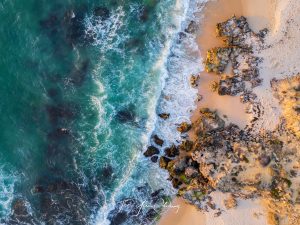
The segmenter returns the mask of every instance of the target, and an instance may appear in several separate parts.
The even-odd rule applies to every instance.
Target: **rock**
[[[126,212],[122,211],[123,212],[120,212],[113,216],[110,221],[112,222],[109,224],[114,225],[119,225],[123,224],[126,220],[128,216]]]
[[[88,73],[89,66],[90,64],[89,60],[85,60],[82,62],[77,66],[75,66],[73,70],[69,76],[70,82],[75,85],[79,87],[82,86],[83,83]]]
[[[109,18],[110,16],[110,11],[105,7],[96,7],[94,10],[93,14],[95,14],[93,15],[101,18],[101,20],[105,20]]]
[[[169,147],[164,150],[166,156],[172,158],[178,155],[179,155],[179,151],[177,147],[175,145],[171,145],[173,146]]]
[[[34,193],[41,193],[45,192],[45,188],[41,185],[36,185],[32,188],[31,192]]]
[[[236,76],[234,77],[226,76],[220,79],[222,80],[219,81],[218,90],[218,94],[221,95],[227,95],[234,96],[241,92],[243,92],[245,89],[245,84],[241,78]]]
[[[168,163],[172,160],[164,156],[161,157],[160,158],[159,165],[161,168],[166,169],[168,165]]]
[[[190,21],[189,25],[188,26],[185,30],[186,33],[188,33],[192,34],[196,32],[198,28],[197,23],[194,21]]]
[[[170,116],[170,114],[168,113],[162,113],[158,115],[159,117],[165,120],[169,118]]]
[[[162,146],[164,143],[165,142],[156,135],[155,136],[154,134],[153,139],[155,143],[156,144],[160,146]]]
[[[142,22],[146,22],[149,18],[150,10],[150,8],[146,6],[144,6],[141,10],[140,16],[139,17]]]
[[[152,162],[155,163],[158,161],[158,156],[152,156],[151,159]]]
[[[263,28],[265,29],[260,30],[258,34],[258,36],[262,37],[260,38],[265,38],[268,33],[269,33],[269,29],[267,28]]]
[[[265,155],[261,155],[259,158],[259,163],[260,161],[261,166],[265,167],[269,165],[271,161],[271,160],[270,156]]]
[[[49,118],[51,122],[55,123],[62,119],[66,120],[70,120],[74,118],[76,114],[77,109],[74,107],[68,104],[64,105],[62,105],[54,106],[50,105],[46,106],[47,113]]]
[[[190,79],[190,83],[193,88],[196,88],[198,86],[199,76],[200,75],[191,75]]]
[[[151,156],[159,154],[159,149],[153,146],[149,146],[145,152],[144,151],[144,156],[147,157],[151,157]]]
[[[194,142],[193,144],[193,141],[188,140],[184,140],[179,146],[180,151],[184,151],[187,152],[192,150]]]
[[[102,168],[101,173],[102,181],[103,179],[107,180],[112,178],[113,174],[114,174],[112,165],[108,164],[107,164]]]
[[[159,216],[159,213],[157,212],[153,209],[149,209],[146,214],[146,219],[148,219],[150,221],[154,220],[155,218]]]
[[[179,189],[180,185],[182,185],[182,182],[176,178],[175,178],[173,179],[172,180],[172,186],[177,189]]]
[[[218,47],[212,49],[207,52],[207,56],[205,62],[205,70],[208,72],[214,72],[220,74],[224,72],[228,64],[230,59],[229,57],[232,51],[232,48],[228,47]]]
[[[199,171],[193,167],[187,167],[185,170],[185,174],[188,178],[189,177],[193,178],[198,176],[199,175]]]
[[[186,122],[182,122],[179,126],[178,128],[177,126],[177,131],[181,132],[179,133],[184,133],[189,131],[192,127],[191,125]]]
[[[200,109],[199,119],[196,121],[194,126],[198,135],[201,135],[205,133],[220,129],[224,128],[225,124],[225,121],[220,118],[216,112],[211,111],[207,108],[204,108]]]
[[[40,26],[45,29],[52,29],[56,28],[59,24],[59,17],[58,19],[57,15],[52,14],[48,16],[49,17],[45,19],[40,21]]]
[[[246,33],[251,31],[245,17],[240,17],[239,19],[235,16],[233,16],[233,17],[224,22],[220,23],[217,24],[216,29],[217,35],[221,37],[226,37],[228,38],[233,37],[237,37],[243,33]]]
[[[224,204],[228,211],[228,209],[236,208],[237,206],[237,200],[233,197],[235,196],[231,195],[230,196],[229,198],[224,200]]]
[[[13,204],[13,211],[14,215],[19,216],[24,216],[28,214],[27,208],[26,206],[26,202],[22,199],[17,199],[13,202],[12,206]]]
[[[134,110],[133,106],[130,106],[126,107],[126,108],[119,111],[118,112],[116,116],[116,118],[119,122],[124,123],[131,123],[135,122],[136,115]]]

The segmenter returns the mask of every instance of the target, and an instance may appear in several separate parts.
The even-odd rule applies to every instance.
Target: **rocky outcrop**
[[[228,64],[230,59],[230,55],[232,51],[232,48],[230,47],[217,47],[219,48],[214,48],[210,50],[207,52],[207,56],[205,62],[205,68],[207,72],[212,72],[220,74],[224,72]]]
[[[223,47],[218,47],[208,50],[205,62],[205,68],[207,72],[213,72],[217,74],[223,74],[230,61],[233,73],[232,75],[222,75],[218,83],[214,85],[214,89],[217,90],[219,95],[229,95],[233,96],[238,94],[242,94],[247,91],[245,82],[249,82],[253,88],[260,85],[262,81],[259,77],[258,63],[262,60],[255,56],[252,50],[253,46],[259,47],[263,42],[263,37],[266,32],[265,30],[258,34],[256,34],[250,29],[246,19],[244,17],[236,18],[235,16],[222,23],[217,24],[217,35],[224,40],[225,46]]]
[[[300,75],[299,75],[294,76],[294,77],[281,80],[272,80],[272,87],[274,91],[275,95],[279,100],[283,111],[283,116],[286,122],[288,129],[290,129],[299,139],[300,137]]]

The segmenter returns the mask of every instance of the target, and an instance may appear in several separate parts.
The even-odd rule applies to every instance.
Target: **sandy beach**
[[[222,45],[222,40],[216,37],[216,33],[215,28],[217,23],[224,21],[234,15],[238,17],[245,16],[251,28],[254,32],[258,32],[264,28],[268,28],[269,34],[266,41],[272,45],[266,50],[258,51],[259,56],[265,59],[261,67],[260,71],[263,81],[262,85],[253,90],[258,95],[258,99],[265,105],[264,113],[257,124],[257,131],[274,130],[278,122],[280,115],[280,109],[279,104],[272,94],[270,82],[272,78],[283,78],[299,73],[299,65],[293,61],[300,58],[298,53],[292,54],[292,60],[289,60],[288,53],[284,47],[284,44],[291,48],[299,48],[296,37],[300,38],[299,30],[294,30],[297,23],[292,26],[293,31],[286,29],[284,23],[290,18],[292,21],[296,14],[292,10],[293,6],[298,13],[299,5],[296,1],[256,0],[217,0],[208,2],[205,7],[203,21],[199,29],[198,42],[201,56],[204,58],[207,50]],[[172,204],[180,205],[180,209],[178,213],[173,210],[167,210],[163,215],[159,223],[161,225],[261,225],[274,224],[274,220],[268,218],[268,212],[266,208],[262,206],[262,199],[258,198],[255,201],[239,199],[237,208],[226,211],[223,202],[229,196],[219,193],[212,193],[213,197],[217,203],[217,207],[221,208],[223,213],[217,216],[210,212],[200,212],[193,206],[186,204],[181,198],[176,198]],[[228,123],[233,123],[238,125],[243,130],[250,121],[253,115],[246,114],[246,105],[241,103],[239,96],[221,96],[216,93],[211,91],[211,84],[219,79],[218,75],[213,74],[202,71],[200,75],[198,90],[202,100],[198,102],[197,108],[190,121],[195,122],[199,116],[199,109],[204,107],[216,110],[221,117]],[[195,135],[193,130],[188,133],[193,140]],[[224,72],[231,73],[230,67]],[[283,37],[282,30],[286,31]]]

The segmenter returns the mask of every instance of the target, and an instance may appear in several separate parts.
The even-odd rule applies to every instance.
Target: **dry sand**
[[[239,16],[243,15],[248,19],[251,27],[255,32],[267,27],[270,28],[274,27],[274,18],[275,0],[213,0],[208,3],[204,11],[204,19],[201,25],[198,41],[203,59],[207,50],[213,47],[222,46],[222,41],[216,37],[215,27],[218,22],[224,21],[233,15]],[[239,205],[237,209],[230,210],[219,217],[215,217],[210,213],[203,213],[198,211],[192,206],[188,205],[179,199],[175,199],[173,204],[180,204],[180,209],[178,213],[174,213],[174,210],[168,210],[160,220],[159,225],[248,225],[263,225],[267,224],[264,210],[260,205],[258,200],[254,201],[246,200],[239,200]],[[220,115],[226,115],[227,121],[232,122],[238,125],[242,128],[246,126],[250,118],[245,112],[245,106],[240,102],[239,97],[220,96],[210,91],[210,86],[213,81],[218,79],[217,75],[202,72],[200,75],[199,94],[203,96],[203,100],[198,103],[198,108],[207,107],[218,111]],[[215,198],[219,199],[220,205],[225,196],[219,193],[215,193]],[[192,118],[192,122],[197,118],[197,109]]]

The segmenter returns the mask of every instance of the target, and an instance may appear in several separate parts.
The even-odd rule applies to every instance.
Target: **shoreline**
[[[200,27],[200,33],[198,37],[198,42],[200,51],[203,58],[208,49],[222,45],[222,40],[217,38],[214,30],[217,23],[222,22],[234,15],[238,16],[245,16],[251,28],[256,33],[267,27],[272,33],[276,25],[275,10],[276,6],[274,0],[267,0],[262,3],[258,0],[219,0],[208,2],[204,9],[204,19]],[[180,215],[175,215],[171,210],[167,210],[163,215],[158,224],[161,225],[190,225],[194,224],[201,225],[218,225],[220,224],[229,225],[277,224],[277,218],[274,213],[274,209],[270,209],[267,205],[266,200],[258,198],[254,201],[237,198],[238,204],[237,208],[230,210],[232,214],[229,217],[221,214],[215,218],[211,212],[203,212],[197,211],[195,207],[187,204],[180,198],[176,197],[172,203],[179,203],[182,211]],[[197,107],[191,118],[192,124],[196,123],[199,117],[199,108],[208,108],[212,110],[217,110],[220,117],[225,120],[226,124],[233,123],[238,125],[240,129],[244,129],[249,124],[253,118],[253,113],[244,113],[247,109],[247,105],[240,102],[240,96],[221,96],[216,93],[211,91],[210,84],[214,81],[218,80],[220,76],[205,72],[200,73],[198,89],[202,99],[198,102]],[[239,217],[242,211],[252,208],[254,210],[254,214],[242,217],[242,221],[234,220],[234,222],[230,221],[230,218]],[[258,127],[261,131],[271,129],[277,129],[267,121]],[[193,141],[196,139],[194,127],[189,133],[189,138]],[[261,98],[266,98],[266,101],[277,100],[273,97],[268,97],[268,93],[263,93]],[[274,114],[269,114],[270,118],[275,120],[278,115]],[[266,76],[266,70],[260,69],[262,76]],[[254,91],[255,93],[259,92],[262,87],[258,86]],[[279,106],[272,102],[271,106],[279,108]],[[227,67],[225,73],[232,73]],[[249,170],[248,173],[254,173],[254,170]],[[262,81],[264,87],[267,81]],[[183,224],[181,218],[186,218]],[[196,223],[192,221],[202,221]],[[268,90],[271,92],[271,86]],[[263,57],[265,55],[258,54]],[[223,209],[226,210],[223,204]]]

